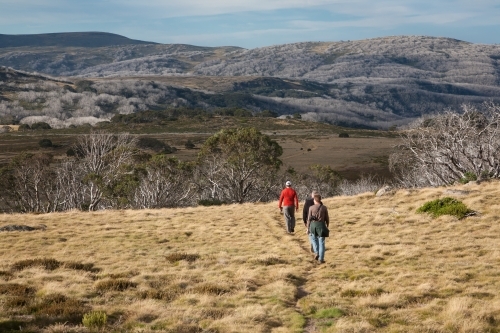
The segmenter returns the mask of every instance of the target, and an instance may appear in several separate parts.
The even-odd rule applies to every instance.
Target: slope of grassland
[[[354,197],[336,197],[323,200],[332,217],[331,236],[327,241],[326,264],[313,263],[305,231],[299,218],[295,236],[287,236],[276,203],[133,211],[74,212],[42,215],[0,215],[0,227],[13,224],[46,227],[30,232],[0,232],[0,332],[87,332],[81,324],[82,315],[91,311],[104,311],[108,316],[105,332],[127,332],[500,332],[500,203],[500,182],[456,186],[453,192],[445,188],[403,190],[381,197],[368,193]],[[434,219],[415,210],[425,202],[445,196],[456,196],[479,214],[462,220],[447,216]]]

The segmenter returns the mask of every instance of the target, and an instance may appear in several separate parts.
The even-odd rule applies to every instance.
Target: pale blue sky
[[[179,43],[206,46],[238,46],[249,48],[304,41],[329,41],[352,40],[397,35],[420,35],[449,37],[476,43],[500,43],[500,0],[341,0],[136,0],[0,0],[0,34],[28,34],[57,32],[98,31],[116,33],[130,38],[163,43]]]

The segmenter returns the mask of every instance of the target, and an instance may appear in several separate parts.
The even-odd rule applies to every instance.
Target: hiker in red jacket
[[[286,186],[282,191],[279,200],[279,204],[278,204],[280,211],[283,211],[287,230],[287,233],[293,233],[295,226],[295,213],[299,208],[298,197],[296,191],[290,186],[292,185],[290,181],[286,181]]]

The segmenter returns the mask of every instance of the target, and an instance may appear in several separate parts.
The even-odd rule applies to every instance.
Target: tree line
[[[140,149],[141,140],[128,134],[115,134],[99,132],[79,136],[64,160],[56,160],[49,154],[24,153],[13,159],[9,165],[0,169],[0,198],[3,205],[0,209],[5,212],[45,213],[72,210],[94,211],[101,209],[137,209],[252,202],[264,202],[276,199],[285,181],[290,179],[297,184],[303,184],[297,188],[303,197],[313,189],[321,189],[326,195],[333,195],[340,179],[340,175],[328,166],[313,165],[308,173],[299,173],[290,168],[282,171],[282,147],[276,142],[253,127],[222,130],[208,139],[201,148],[196,161],[184,162],[163,152],[151,155]]]

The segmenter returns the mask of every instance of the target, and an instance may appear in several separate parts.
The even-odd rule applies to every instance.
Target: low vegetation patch
[[[448,215],[455,216],[460,219],[463,219],[464,217],[472,215],[475,211],[470,210],[467,206],[460,201],[456,199],[449,197],[444,198],[435,200],[427,202],[419,208],[418,207],[417,212],[422,213],[428,213],[434,217],[438,217],[444,215]]]
[[[227,293],[231,291],[230,290],[224,287],[219,286],[211,283],[205,283],[196,286],[191,290],[195,292],[195,293],[206,294],[218,295],[222,295]]]
[[[28,259],[19,261],[13,264],[11,267],[13,271],[19,271],[23,270],[27,268],[39,266],[42,267],[47,270],[54,270],[60,267],[61,266],[61,262],[57,261],[56,259],[50,258],[37,258],[35,259]]]
[[[95,288],[98,292],[119,291],[124,291],[130,288],[135,288],[137,287],[137,283],[131,281],[126,279],[110,279],[108,280],[98,281],[95,286]]]
[[[286,264],[286,261],[277,257],[273,256],[268,257],[254,260],[256,261],[254,262],[261,265],[269,266],[271,265]]]
[[[330,308],[318,310],[314,315],[313,317],[317,319],[336,318],[342,317],[343,316],[345,312],[343,310],[333,307],[335,308]]]
[[[86,311],[88,311],[88,307],[82,301],[72,298],[67,297],[64,295],[57,293],[55,294],[48,295],[35,302],[35,304],[30,307],[29,311],[36,316],[41,317],[45,317],[60,318],[74,322],[79,322]]]
[[[189,262],[193,262],[197,260],[200,256],[196,254],[180,253],[173,253],[166,256],[166,260],[172,263],[177,262],[183,260],[185,260]]]
[[[32,287],[27,286],[22,284],[12,283],[10,284],[0,284],[0,294],[11,296],[31,296],[35,294],[36,290]]]
[[[106,325],[107,321],[107,316],[105,312],[101,311],[93,311],[91,312],[85,313],[82,320],[83,325],[92,331],[93,330],[99,330],[103,329]]]
[[[79,262],[72,261],[64,263],[63,267],[66,268],[76,270],[80,270],[89,272],[94,273],[101,271],[101,269],[96,267],[95,268],[93,263],[84,263],[86,264]]]

